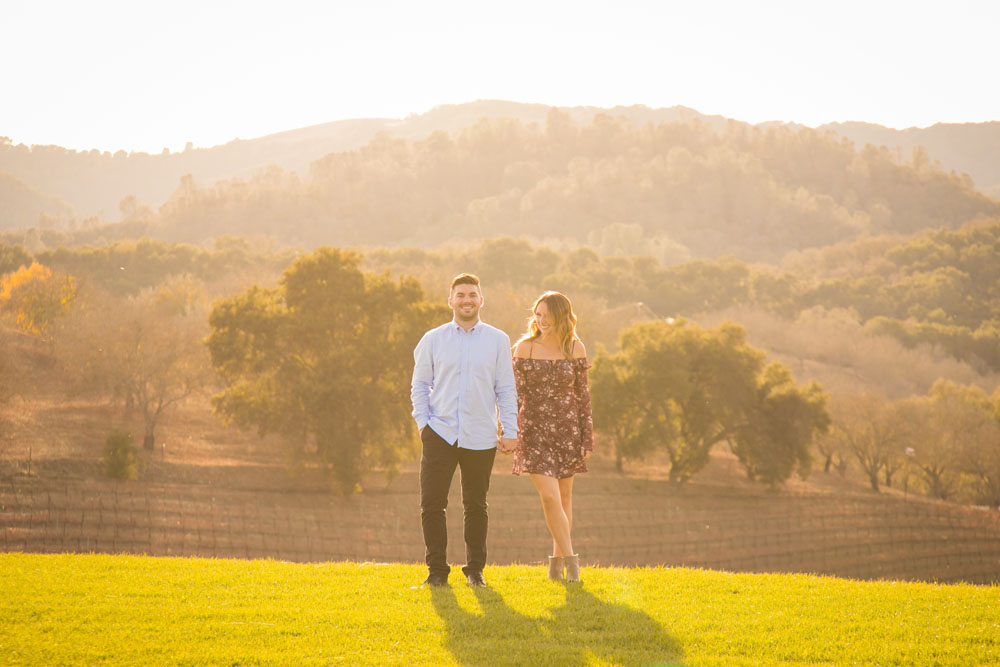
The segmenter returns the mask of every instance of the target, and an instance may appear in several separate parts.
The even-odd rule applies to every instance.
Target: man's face
[[[449,307],[453,310],[456,320],[464,322],[475,322],[478,318],[480,309],[484,301],[478,286],[470,284],[458,284],[453,289],[448,302]]]

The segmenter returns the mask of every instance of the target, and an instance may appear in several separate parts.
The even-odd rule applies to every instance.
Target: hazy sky
[[[0,134],[24,144],[56,144],[76,149],[178,151],[188,142],[208,146],[341,119],[365,117],[401,118],[441,104],[500,99],[556,105],[678,105],[751,122],[790,120],[813,126],[833,121],[862,120],[898,128],[1000,119],[997,36],[1000,25],[1000,0],[880,1],[619,0],[604,2],[382,0],[268,1],[4,0],[0,33]]]

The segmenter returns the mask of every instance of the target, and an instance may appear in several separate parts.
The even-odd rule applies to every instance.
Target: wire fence
[[[715,495],[693,494],[665,483],[637,483],[592,477],[597,484],[578,485],[574,501],[574,544],[586,563],[627,566],[687,566],[743,572],[804,572],[857,578],[982,583],[1000,583],[1000,516],[995,512],[916,499],[876,496],[757,494],[721,489]],[[417,476],[405,473],[382,491],[343,497],[315,491],[237,490],[202,484],[160,484],[16,476],[0,480],[0,550],[43,553],[121,553],[228,558],[270,558],[300,562],[344,561],[423,562]],[[496,476],[490,494],[489,560],[496,564],[543,562],[552,547],[537,498],[529,482]],[[464,563],[461,499],[457,479],[449,503],[449,560]]]

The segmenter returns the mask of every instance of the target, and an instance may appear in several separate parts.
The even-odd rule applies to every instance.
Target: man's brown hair
[[[478,287],[480,286],[480,281],[477,276],[469,273],[461,273],[454,278],[451,283],[450,291],[454,291],[455,286],[465,284],[474,285]]]

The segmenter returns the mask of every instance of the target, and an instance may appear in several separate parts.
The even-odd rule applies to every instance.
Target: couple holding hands
[[[593,450],[593,433],[585,348],[574,332],[577,320],[568,297],[556,292],[545,292],[536,300],[527,330],[514,347],[512,360],[510,338],[502,331],[478,319],[484,300],[477,276],[463,273],[452,280],[448,302],[455,319],[426,333],[415,348],[411,398],[422,445],[420,469],[421,517],[428,570],[427,585],[446,585],[448,580],[446,507],[454,470],[460,466],[467,562],[463,569],[469,585],[484,586],[488,518],[486,498],[496,451],[513,455],[513,474],[528,473],[539,493],[546,522],[553,539],[553,555],[549,557],[549,578],[579,583],[579,559],[572,546],[572,487],[575,473],[587,471],[586,462]]]

